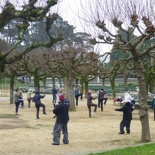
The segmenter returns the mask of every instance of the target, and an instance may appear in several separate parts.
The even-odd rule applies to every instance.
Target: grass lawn
[[[141,146],[128,147],[126,148],[120,149],[109,151],[108,151],[101,153],[93,153],[88,155],[155,155],[155,143],[150,143],[152,144],[145,144]]]

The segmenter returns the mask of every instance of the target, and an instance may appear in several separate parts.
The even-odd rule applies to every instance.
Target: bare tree
[[[153,56],[152,51],[155,47],[155,43],[148,47],[143,48],[145,42],[150,40],[154,38],[155,34],[154,35],[155,30],[154,23],[154,16],[155,12],[153,4],[153,0],[142,1],[140,0],[135,1],[133,0],[98,0],[97,2],[93,1],[93,5],[89,6],[90,8],[84,10],[89,10],[89,14],[87,11],[87,15],[92,15],[87,18],[87,22],[89,20],[99,29],[96,29],[98,33],[98,39],[94,39],[91,41],[95,44],[101,43],[102,44],[109,44],[113,45],[113,49],[118,49],[122,51],[122,53],[127,53],[128,57],[120,59],[115,62],[114,68],[119,64],[123,62],[126,63],[132,61],[134,65],[135,73],[137,73],[138,82],[139,86],[140,100],[140,105],[139,114],[142,127],[141,142],[147,142],[151,141],[150,133],[149,120],[147,100],[148,92],[147,86],[145,78],[145,70],[144,66],[143,61],[146,55]]]

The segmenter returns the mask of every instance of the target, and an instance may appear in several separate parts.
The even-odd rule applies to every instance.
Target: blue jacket
[[[53,94],[57,94],[57,89],[55,88],[52,89],[52,94],[55,95]]]
[[[33,98],[33,102],[36,104],[40,104],[41,102],[41,98],[44,98],[46,96],[44,95],[40,95],[40,93],[37,89],[37,91],[35,91],[35,94]]]

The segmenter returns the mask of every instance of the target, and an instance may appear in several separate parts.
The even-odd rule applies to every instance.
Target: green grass
[[[139,146],[127,147],[122,149],[118,149],[110,151],[108,151],[100,153],[93,153],[88,155],[155,155],[155,143],[150,143],[152,144],[146,144]]]

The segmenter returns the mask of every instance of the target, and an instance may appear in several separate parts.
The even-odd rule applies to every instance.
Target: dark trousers
[[[126,132],[130,133],[130,128],[131,120],[122,120],[120,123],[120,132],[123,133],[124,133],[124,127],[126,127]]]
[[[97,104],[92,104],[94,103],[87,105],[89,113],[89,117],[91,117],[91,107],[94,107],[94,112],[98,111],[97,110]]]
[[[22,107],[24,107],[24,100],[23,99],[19,99],[20,102]]]
[[[108,98],[104,98],[102,99],[98,99],[98,107],[100,108],[101,106],[101,111],[103,111],[103,104],[106,105],[107,99]],[[103,102],[104,100],[104,104]]]
[[[43,107],[43,114],[47,113],[45,112],[46,108],[45,110],[45,105],[43,103],[39,103],[39,104],[34,105],[36,106],[36,117],[39,118],[39,115],[40,107]]]
[[[78,105],[78,99],[80,95],[80,97],[81,101],[83,97],[83,94],[79,94],[77,95],[75,95],[76,105],[77,107]]]
[[[57,98],[56,94],[53,94],[53,99],[52,103],[55,105]]]
[[[20,101],[19,101],[15,103],[15,112],[18,113],[19,105],[20,105]]]
[[[155,120],[155,107],[154,109],[154,122]]]
[[[63,143],[64,143],[68,144],[69,140],[68,139],[68,130],[67,123],[62,124],[56,123],[55,124],[53,130],[53,143],[58,144],[60,144],[60,135],[62,130],[63,132]]]

